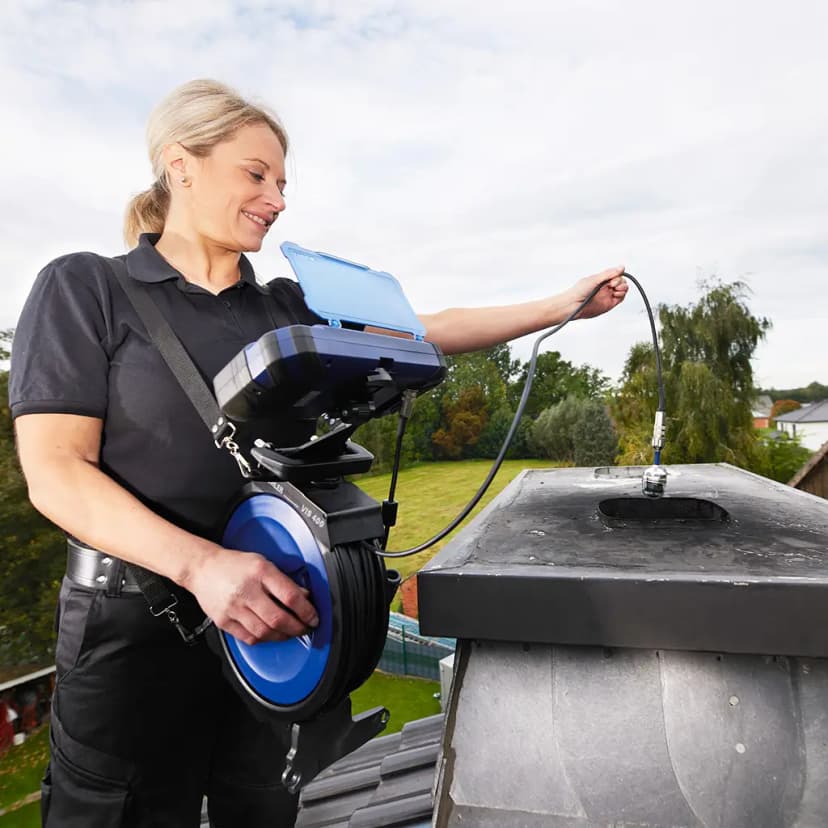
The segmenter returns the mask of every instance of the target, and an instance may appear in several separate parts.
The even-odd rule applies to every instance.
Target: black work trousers
[[[221,663],[202,640],[188,647],[165,617],[153,618],[142,595],[108,596],[102,591],[83,588],[64,580],[60,595],[57,652],[57,681],[53,701],[50,762],[43,782],[42,812],[44,828],[196,828],[200,823],[202,797],[207,794],[211,827],[225,828],[281,828],[294,825],[298,800],[279,783],[289,742],[287,726],[274,727],[257,721],[221,675]]]

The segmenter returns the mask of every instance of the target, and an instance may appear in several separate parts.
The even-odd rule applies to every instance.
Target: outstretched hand
[[[597,274],[580,279],[567,293],[569,297],[570,312],[583,302],[598,283],[602,285],[595,296],[576,318],[589,318],[598,316],[611,310],[623,301],[629,288],[627,281],[623,278],[624,266],[607,269]]]
[[[220,549],[198,567],[187,585],[204,611],[218,627],[248,645],[266,641],[282,641],[292,637],[306,634],[318,625],[318,616],[309,599],[309,594],[262,555],[225,549]]]

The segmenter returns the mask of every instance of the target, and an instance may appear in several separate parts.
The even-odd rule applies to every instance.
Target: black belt
[[[84,587],[106,591],[108,595],[118,595],[122,593],[140,594],[141,590],[131,573],[126,569],[124,561],[85,545],[73,538],[68,537],[66,577],[72,582]]]
[[[84,587],[105,591],[106,595],[115,597],[124,594],[143,594],[149,605],[149,611],[156,617],[165,615],[187,644],[193,644],[212,623],[205,615],[192,596],[183,598],[183,604],[166,586],[167,580],[141,567],[127,566],[123,560],[91,548],[70,536],[66,538],[68,544],[66,577],[74,583]],[[134,576],[136,571],[143,580],[143,590]]]

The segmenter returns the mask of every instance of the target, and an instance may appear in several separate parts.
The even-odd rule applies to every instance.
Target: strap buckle
[[[236,429],[235,425],[224,417],[220,417],[211,428],[215,446],[219,449],[226,449],[234,458],[243,477],[250,480],[258,476],[248,460],[241,452],[239,445],[234,440]]]
[[[154,606],[150,605],[149,608],[150,612],[153,617],[159,617],[162,615],[170,613],[179,602],[176,596],[172,594],[169,595],[170,602],[167,606],[156,610]]]

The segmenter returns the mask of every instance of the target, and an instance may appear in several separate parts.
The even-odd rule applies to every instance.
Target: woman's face
[[[215,146],[209,156],[200,159],[189,154],[184,161],[186,174],[192,182],[185,190],[195,231],[203,238],[213,243],[235,251],[258,251],[270,226],[285,207],[285,156],[279,139],[266,124],[243,126],[232,138]]]

